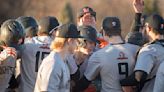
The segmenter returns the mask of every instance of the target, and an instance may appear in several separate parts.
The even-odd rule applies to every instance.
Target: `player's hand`
[[[75,51],[74,56],[75,54],[75,60],[77,65],[81,65],[85,60],[87,57],[87,55],[82,52],[78,51]]]
[[[15,59],[17,58],[17,53],[15,48],[11,47],[3,47],[4,49],[3,50],[0,54],[0,61],[3,61],[7,59],[7,58],[11,56],[12,57]]]
[[[123,91],[124,92],[135,92],[134,88],[131,86],[124,86],[122,87]]]
[[[144,8],[144,1],[142,0],[134,0],[133,3],[133,7],[135,11],[135,13],[142,13]]]

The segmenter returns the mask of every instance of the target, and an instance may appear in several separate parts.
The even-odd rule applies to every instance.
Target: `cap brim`
[[[66,38],[85,38],[81,36],[67,36],[69,37],[65,36],[66,37],[60,36],[56,36],[54,37]]]
[[[61,26],[63,25],[61,23],[60,25],[52,29],[49,33],[50,34],[51,34],[55,31]]]
[[[85,37],[81,37],[84,38],[89,41],[94,42],[98,44],[100,44],[100,41],[96,39],[92,39]]]

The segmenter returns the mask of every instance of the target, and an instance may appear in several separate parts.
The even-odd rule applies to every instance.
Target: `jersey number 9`
[[[128,77],[128,69],[129,71],[128,67],[128,63],[118,63],[119,74],[121,75],[125,75],[125,77]]]

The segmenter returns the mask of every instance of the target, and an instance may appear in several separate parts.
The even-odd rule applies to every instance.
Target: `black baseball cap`
[[[36,21],[33,17],[29,16],[22,16],[20,17],[19,17],[15,20],[17,21],[21,24],[24,29],[26,29],[30,27],[38,27],[38,25]]]
[[[156,30],[157,31],[161,34],[164,34],[164,21],[162,17],[160,15],[156,14],[154,14],[150,15],[150,16],[146,18],[145,23],[146,24],[147,22],[148,26],[149,26]]]
[[[105,31],[116,30],[121,31],[121,27],[120,20],[116,17],[107,17],[103,20],[102,27]]]
[[[43,34],[43,32],[48,34],[52,32],[49,32],[54,28],[60,25],[59,24],[59,23],[56,17],[51,16],[47,16],[42,18],[38,21],[39,28],[39,32],[42,32]]]
[[[81,18],[84,14],[89,13],[95,17],[96,19],[96,12],[90,7],[86,6],[82,8],[81,8],[78,14],[78,18]]]
[[[19,17],[15,20],[17,21],[22,25],[24,32],[25,36],[32,37],[36,36],[38,31],[38,26],[37,22],[33,17],[29,16],[23,16]]]
[[[80,35],[79,31],[77,30],[77,26],[71,23],[66,23],[68,24],[59,25],[61,26],[55,27],[57,28],[53,30],[57,30],[56,33],[57,31],[56,36],[56,37],[67,38],[82,38]]]
[[[79,26],[78,29],[80,32],[80,36],[84,38],[82,39],[85,39],[96,43],[100,43],[99,42],[97,39],[97,33],[96,29],[90,26],[82,25],[84,26]]]

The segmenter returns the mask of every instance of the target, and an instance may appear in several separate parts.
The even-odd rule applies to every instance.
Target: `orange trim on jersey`
[[[102,38],[97,38],[98,41],[99,39],[100,45],[99,43],[99,48],[104,48],[107,44],[108,46],[108,42]]]

